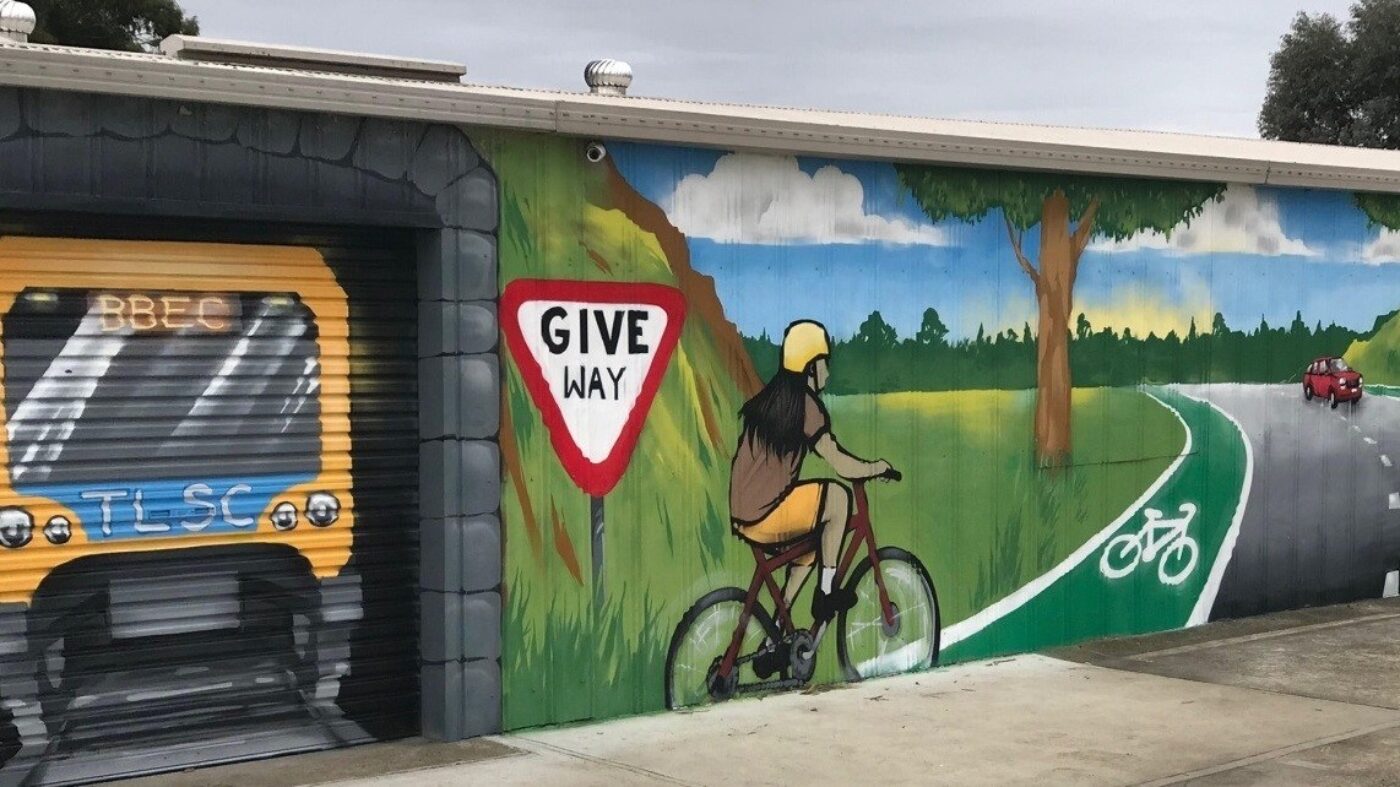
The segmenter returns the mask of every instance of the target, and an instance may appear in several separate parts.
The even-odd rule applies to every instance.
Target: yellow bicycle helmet
[[[782,345],[782,366],[784,370],[799,373],[805,372],[808,366],[814,361],[830,354],[830,338],[822,323],[808,320],[800,320],[789,325],[785,332]]]

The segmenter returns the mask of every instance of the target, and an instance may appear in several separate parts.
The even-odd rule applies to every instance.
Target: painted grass
[[[886,458],[906,472],[903,484],[874,484],[870,501],[880,542],[905,547],[921,558],[937,584],[946,626],[970,615],[1053,566],[1120,513],[1165,469],[1181,448],[1185,436],[1174,417],[1147,396],[1129,389],[1076,390],[1074,404],[1076,452],[1072,466],[1053,476],[1034,470],[1029,450],[1033,393],[994,391],[887,394],[828,398],[837,437],[856,453]],[[512,728],[660,709],[665,652],[673,629],[690,604],[713,587],[745,584],[753,566],[747,551],[707,509],[709,497],[680,477],[671,484],[609,497],[607,568],[612,590],[603,609],[592,610],[587,591],[519,569],[506,610],[506,726]],[[823,643],[817,674],[818,682],[839,680],[834,641]],[[830,475],[819,459],[803,470],[808,477]],[[641,453],[635,460],[646,464],[667,459]],[[805,612],[809,588],[798,605]],[[551,588],[547,596],[530,589]]]
[[[982,391],[839,397],[828,402],[840,439],[855,451],[886,458],[904,471],[904,483],[873,485],[872,513],[881,542],[907,547],[923,560],[937,584],[946,625],[959,621],[1044,572],[1119,514],[1171,463],[1185,442],[1181,426],[1169,412],[1140,392],[1115,388],[1074,391],[1074,454],[1071,466],[1055,474],[1037,471],[1030,455],[1032,392]]]
[[[753,558],[728,531],[728,473],[742,400],[714,331],[730,329],[689,318],[625,477],[606,499],[604,603],[595,609],[592,595],[588,499],[564,474],[507,351],[502,353],[505,403],[501,433],[505,567],[502,656],[505,728],[511,729],[660,709],[664,660],[674,626],[693,602],[715,587],[747,584]],[[907,482],[874,489],[874,515],[881,541],[908,548],[923,559],[939,587],[946,625],[967,616],[1055,564],[1139,495],[1178,451],[1183,438],[1173,416],[1134,390],[1075,391],[1075,465],[1052,477],[1031,468],[1031,392],[957,392],[891,394],[828,399],[838,435],[856,454],[885,457],[905,471]],[[473,136],[502,181],[499,258],[502,282],[525,276],[674,284],[679,279],[660,242],[621,211],[596,207],[613,204],[602,167],[585,163],[577,140],[485,131]],[[818,680],[835,679],[834,642],[823,643]],[[809,474],[826,474],[816,461]]]

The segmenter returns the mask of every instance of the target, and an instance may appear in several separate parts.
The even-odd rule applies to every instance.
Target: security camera
[[[585,155],[588,161],[592,163],[598,163],[604,160],[607,155],[607,151],[603,144],[595,142],[587,144]]]

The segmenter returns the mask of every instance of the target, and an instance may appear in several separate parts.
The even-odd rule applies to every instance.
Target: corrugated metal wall
[[[607,420],[560,427],[550,407],[631,417],[628,397],[568,387],[568,376],[622,367],[618,358],[507,342],[501,441],[507,545],[503,659],[505,726],[509,729],[721,700],[731,692],[766,691],[1197,624],[1218,617],[1395,594],[1400,586],[1400,431],[1400,333],[1397,199],[1391,195],[762,155],[609,141],[603,161],[589,161],[584,140],[524,138],[496,146],[491,162],[501,181],[501,325],[564,347],[596,288],[671,287],[684,298],[688,315],[624,474],[603,501],[591,499],[559,444],[603,435]],[[754,575],[754,552],[736,534],[764,544],[756,519],[785,536],[842,516],[818,510],[802,485],[840,473],[856,498],[879,458],[903,472],[901,483],[865,485],[876,540],[918,560],[937,593],[908,593],[895,626],[853,573],[856,606],[830,630],[811,629],[810,580],[787,632],[740,627],[742,601]],[[829,361],[780,370],[788,327],[798,320],[823,325]],[[855,458],[826,463],[796,437],[828,432]],[[784,661],[824,630],[815,667]],[[533,302],[571,317],[552,326],[523,307]],[[771,463],[752,461],[751,437],[760,436]],[[541,386],[543,364],[566,370]],[[764,612],[782,608],[761,592]]]
[[[33,766],[34,783],[58,783],[411,734],[418,724],[416,292],[408,233],[296,231],[150,223],[11,219],[10,231],[76,237],[98,234],[286,244],[274,247],[90,242],[56,245],[12,235],[0,241],[0,279],[9,463],[0,506],[0,620],[5,642],[4,695],[12,713],[0,722],[0,753],[6,772]]]

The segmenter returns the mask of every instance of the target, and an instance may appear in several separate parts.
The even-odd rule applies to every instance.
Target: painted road
[[[1248,505],[1211,617],[1236,617],[1311,605],[1336,603],[1381,596],[1386,572],[1400,566],[1400,416],[1400,401],[1380,396],[1365,397],[1357,406],[1343,404],[1335,411],[1319,400],[1305,402],[1299,385],[1246,385],[1182,386],[1181,391],[1207,400],[1238,420],[1252,446],[1256,467]]]
[[[1244,504],[1252,470],[1251,447],[1232,418],[1216,406],[1188,392],[1154,387],[1145,391],[1179,417],[1188,438],[1181,454],[1134,504],[1051,571],[970,618],[943,629],[942,658],[945,662],[980,658],[1098,637],[1143,633],[1205,622],[1247,509]],[[1105,551],[1124,546],[1105,563]]]

